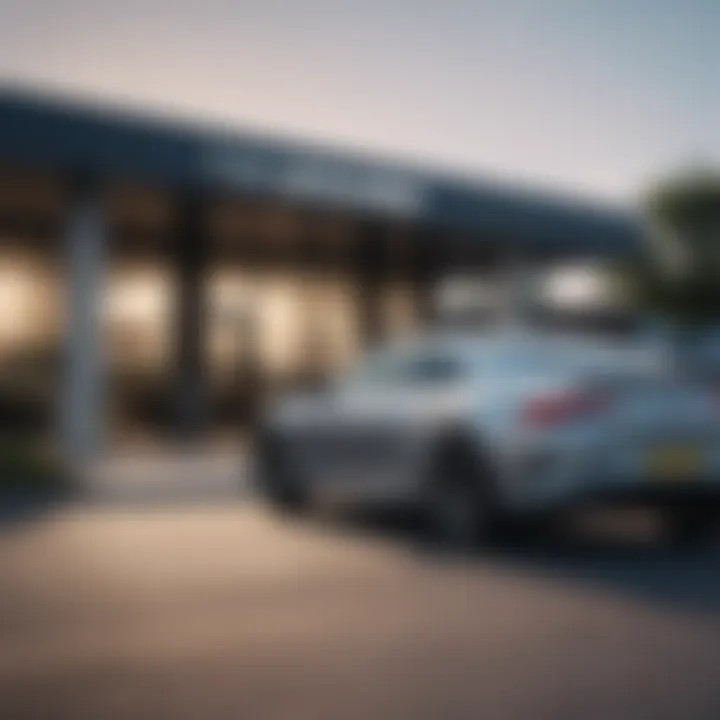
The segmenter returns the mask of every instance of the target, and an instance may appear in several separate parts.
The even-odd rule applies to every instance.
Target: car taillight
[[[544,427],[560,425],[599,414],[607,408],[607,399],[602,393],[590,392],[568,391],[542,395],[531,398],[525,402],[522,411],[522,424],[529,427]]]

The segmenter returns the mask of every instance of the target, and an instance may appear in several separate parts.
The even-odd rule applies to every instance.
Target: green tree
[[[648,193],[645,206],[648,225],[647,252],[633,260],[626,274],[631,292],[646,310],[682,327],[701,327],[720,324],[720,171],[704,171],[680,176],[660,183]]]

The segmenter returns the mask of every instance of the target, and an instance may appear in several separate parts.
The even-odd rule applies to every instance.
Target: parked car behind
[[[285,398],[265,415],[257,447],[257,482],[265,497],[277,508],[298,510],[325,496],[360,503],[402,503],[420,512],[426,527],[443,539],[460,544],[488,538],[510,521],[595,502],[649,503],[661,509],[674,531],[701,533],[712,526],[720,493],[720,401],[712,389],[676,376],[658,347],[638,342],[612,342],[525,331],[496,331],[482,336],[442,334],[373,351],[354,370],[335,380],[320,392]]]

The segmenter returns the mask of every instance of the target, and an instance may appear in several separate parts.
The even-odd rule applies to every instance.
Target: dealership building
[[[109,441],[141,433],[190,441],[246,422],[268,394],[341,368],[370,344],[409,333],[434,319],[438,284],[452,275],[483,277],[514,264],[602,258],[633,252],[640,244],[639,225],[633,215],[487,182],[454,178],[387,161],[213,127],[155,118],[13,90],[0,91],[0,409],[7,427],[28,407],[24,421],[56,436],[74,453],[89,454]]]

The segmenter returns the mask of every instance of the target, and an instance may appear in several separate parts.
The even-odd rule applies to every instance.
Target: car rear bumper
[[[586,503],[651,504],[659,505],[687,503],[717,502],[720,498],[720,428],[704,427],[675,428],[672,433],[647,433],[614,431],[610,434],[583,433],[523,438],[504,449],[499,456],[501,461],[500,496],[509,509],[540,510]]]
[[[714,462],[701,471],[686,475],[676,474],[665,476],[648,472],[647,468],[637,463],[614,463],[606,457],[582,453],[573,457],[569,456],[562,462],[544,464],[535,462],[518,466],[504,480],[501,496],[509,510],[550,510],[579,504],[670,505],[716,503],[720,505],[720,471]]]

